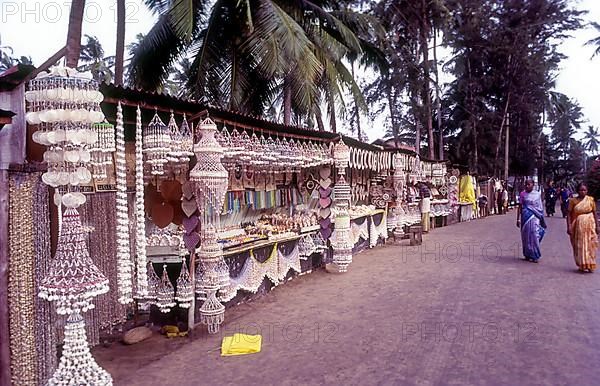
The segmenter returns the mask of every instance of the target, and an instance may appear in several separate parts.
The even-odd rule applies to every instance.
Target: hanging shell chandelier
[[[143,132],[143,151],[146,161],[150,168],[150,174],[154,176],[159,176],[165,173],[164,167],[168,162],[168,155],[171,150],[171,139],[167,127],[160,118],[156,111],[155,114],[150,122]]]
[[[68,208],[64,214],[63,222],[58,241],[56,254],[50,272],[42,279],[39,296],[50,301],[56,302],[56,313],[69,315],[65,327],[63,352],[58,367],[49,380],[47,385],[112,385],[112,378],[106,371],[99,367],[90,353],[85,330],[85,323],[82,317],[81,313],[93,308],[92,298],[101,294],[108,292],[108,279],[99,270],[90,258],[85,240],[86,232],[82,226],[79,214],[75,208]]]
[[[167,267],[164,263],[162,276],[158,286],[157,293],[156,292],[157,298],[156,305],[162,313],[168,313],[176,305],[175,300],[175,291],[173,286],[171,283],[167,273]]]
[[[45,276],[41,283],[39,296],[50,301],[55,301],[57,314],[69,314],[75,312],[84,312],[94,307],[90,300],[96,296],[108,292],[108,280],[96,266],[90,258],[86,243],[86,232],[82,226],[79,214],[75,208],[68,208],[63,215],[63,221],[57,245],[57,249],[50,272]]]
[[[194,298],[194,286],[191,279],[187,265],[185,257],[183,257],[182,262],[181,271],[176,283],[177,287],[177,292],[176,299],[180,307],[185,308],[189,308],[191,305]]]
[[[335,211],[335,236],[332,241],[333,255],[333,262],[338,268],[339,272],[346,272],[352,261],[352,251],[353,245],[351,240],[349,207],[352,196],[351,189],[344,177],[346,169],[349,165],[351,152],[349,147],[340,140],[333,148],[333,156],[335,165],[338,172],[338,180],[334,187]]]
[[[223,290],[229,286],[229,274],[223,259],[222,246],[217,241],[216,226],[219,227],[219,218],[223,205],[228,185],[228,173],[221,161],[224,151],[215,137],[217,130],[216,124],[209,118],[205,118],[198,127],[201,137],[199,141],[194,146],[197,162],[190,174],[190,180],[195,184],[197,205],[199,210],[204,215],[200,218],[202,222],[201,247],[198,254],[199,262],[199,273],[196,283],[196,291],[204,301],[200,309],[201,322],[206,324],[210,333],[216,333],[224,319],[225,308],[217,298],[218,291]]]
[[[90,149],[98,140],[98,134],[91,125],[104,121],[104,115],[99,106],[104,97],[98,90],[98,83],[92,79],[91,73],[81,73],[74,69],[63,67],[54,67],[48,72],[42,72],[29,83],[29,90],[24,94],[28,105],[26,119],[29,124],[37,127],[32,136],[33,141],[47,147],[43,157],[49,168],[42,176],[43,182],[52,187],[62,187],[61,192],[68,192],[62,196],[59,192],[55,197],[55,203],[76,207],[84,203],[87,198],[76,188],[81,184],[89,184],[93,177],[89,169],[92,158]],[[114,134],[112,138],[114,149]]]
[[[69,315],[65,324],[64,343],[62,354],[58,367],[46,384],[49,386],[64,386],[79,385],[102,386],[109,386],[113,384],[111,375],[99,366],[91,355],[87,338],[85,327],[85,322],[82,316],[78,311]]]
[[[116,152],[115,132],[115,128],[113,125],[106,122],[92,124],[92,128],[96,133],[98,141],[90,147],[91,157],[92,175],[94,179],[104,179],[108,178],[107,167],[113,163],[112,153]]]

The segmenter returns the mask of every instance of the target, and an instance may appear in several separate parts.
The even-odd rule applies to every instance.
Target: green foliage
[[[130,81],[135,86],[150,90],[156,90],[169,79],[170,70],[181,57],[188,57],[192,60],[187,73],[189,95],[226,108],[259,115],[272,111],[274,105],[283,104],[284,86],[291,96],[291,106],[296,116],[308,117],[319,114],[322,101],[332,104],[331,111],[336,111],[335,106],[343,106],[343,92],[350,92],[359,108],[364,111],[366,107],[361,91],[345,65],[343,59],[353,60],[363,56],[363,45],[370,53],[374,48],[368,45],[366,37],[375,35],[377,20],[349,9],[343,1],[294,2],[270,0],[256,1],[245,0],[233,1],[218,0],[214,2],[191,0],[160,1],[146,0],[146,4],[159,16],[158,21],[137,46],[131,62]]]
[[[584,134],[584,143],[585,149],[589,151],[593,154],[597,154],[600,149],[600,133],[598,129],[593,127],[594,126],[589,125],[587,130]]]
[[[600,199],[600,159],[596,159],[592,164],[590,168],[586,177],[586,181],[588,185],[589,193],[592,196],[596,199]]]
[[[21,56],[20,58],[16,58],[12,55],[14,54],[12,47],[8,46],[3,46],[0,38],[0,73],[16,65],[20,64],[27,65],[31,65],[32,63],[31,57]]]
[[[96,36],[85,35],[86,42],[81,47],[79,63],[81,64],[78,68],[79,71],[90,71],[92,74],[94,79],[100,82],[110,83],[114,77],[115,56],[106,56],[103,48],[99,40]]]
[[[581,27],[581,12],[573,9],[566,0],[539,0],[535,1],[517,0],[496,1],[482,0],[453,0],[447,2],[453,17],[453,27],[449,30],[446,41],[454,51],[454,57],[447,67],[457,79],[450,86],[446,98],[446,114],[449,120],[448,125],[457,129],[450,139],[450,158],[458,164],[469,164],[471,168],[484,175],[499,175],[503,162],[501,154],[497,155],[504,143],[500,129],[504,116],[505,107],[508,101],[510,132],[510,174],[530,175],[535,168],[540,168],[540,141],[545,116],[552,114],[552,91],[559,64],[564,57],[558,50],[558,45],[570,32]],[[572,122],[554,123],[567,129]],[[569,114],[560,117],[568,120]]]

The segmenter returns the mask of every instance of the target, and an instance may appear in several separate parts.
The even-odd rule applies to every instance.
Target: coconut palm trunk
[[[66,65],[72,68],[76,68],[78,64],[81,45],[82,27],[85,5],[85,0],[72,0],[71,5],[67,38],[66,51]]]
[[[126,21],[125,0],[117,0],[117,39],[116,43],[115,64],[115,77],[114,81],[115,85],[122,85],[123,83],[124,62],[125,38],[125,27]]]

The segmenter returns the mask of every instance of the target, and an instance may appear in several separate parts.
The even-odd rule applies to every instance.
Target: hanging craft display
[[[108,386],[112,385],[112,378],[108,372],[100,367],[95,361],[90,352],[89,345],[87,339],[84,320],[79,310],[69,315],[65,327],[64,345],[58,368],[50,379],[46,385],[51,386],[84,385],[97,386]]]
[[[162,277],[161,277],[156,293],[156,305],[162,313],[166,313],[170,312],[172,308],[176,305],[175,300],[175,291],[173,285],[172,285],[167,273],[167,267],[165,263],[163,267]]]
[[[91,157],[92,173],[93,179],[104,179],[108,178],[108,166],[113,164],[112,154],[116,151],[115,134],[115,126],[106,122],[101,123],[92,124],[92,128],[96,133],[98,139],[97,142],[90,147]]]
[[[185,115],[184,116],[180,127],[177,126],[172,110],[169,121],[167,125],[167,130],[171,139],[170,150],[167,155],[170,169],[176,178],[183,179],[188,169],[188,165],[190,158],[194,155],[193,150],[193,144],[192,133],[187,122]]]
[[[376,226],[374,216],[371,216],[370,227],[370,247],[372,248],[376,246],[379,239],[381,238],[385,241],[388,237],[387,214],[383,212],[380,223]]]
[[[62,187],[62,191],[55,196],[55,203],[75,207],[84,203],[86,198],[78,189],[79,184],[89,184],[93,177],[89,169],[92,158],[90,149],[98,140],[98,133],[91,125],[104,121],[104,116],[99,106],[104,97],[98,90],[98,85],[89,72],[81,73],[74,69],[65,67],[54,67],[48,72],[42,72],[29,83],[29,89],[25,94],[25,98],[28,103],[27,122],[37,128],[32,137],[33,141],[47,147],[43,157],[48,166],[48,171],[42,175],[43,182],[55,188]]]
[[[125,148],[124,131],[122,107],[118,102],[116,121],[117,125],[116,134],[116,153],[115,158],[116,162],[117,208],[117,225],[116,229],[117,249],[117,288],[120,304],[127,304],[133,301],[132,292],[132,265],[130,255],[129,224],[128,207],[126,188],[126,171]]]
[[[56,309],[59,314],[69,314],[77,311],[84,312],[93,307],[92,298],[108,291],[108,280],[98,269],[91,260],[85,242],[86,232],[82,226],[79,214],[76,209],[68,208],[64,213],[62,226],[58,241],[54,264],[42,282],[39,296],[50,301],[56,301]]]
[[[227,296],[226,290],[229,285],[229,269],[223,259],[222,246],[217,241],[216,229],[219,225],[220,213],[223,207],[229,179],[228,173],[221,161],[224,151],[215,137],[217,130],[216,124],[209,118],[205,118],[198,127],[201,137],[194,146],[197,162],[190,174],[190,181],[195,184],[195,197],[199,211],[202,215],[201,222],[201,247],[198,254],[199,264],[198,274],[196,282],[196,291],[204,301],[200,309],[201,322],[207,325],[209,333],[216,333],[224,319],[225,308],[217,298],[217,294],[221,297]]]
[[[98,269],[91,260],[85,241],[85,231],[81,223],[79,214],[75,208],[68,208],[65,212],[58,241],[54,264],[40,286],[39,296],[48,300],[56,302],[56,311],[60,314],[69,314],[65,328],[64,349],[57,369],[49,380],[47,385],[112,385],[112,379],[108,373],[97,365],[90,353],[83,319],[81,313],[94,307],[90,300],[95,296],[108,292],[108,280]]]
[[[145,156],[145,161],[149,166],[151,175],[156,176],[162,175],[166,172],[164,168],[168,161],[168,155],[171,150],[171,139],[167,127],[160,118],[156,111],[151,121],[143,132],[143,152]]]
[[[3,343],[8,339],[10,346],[11,358],[10,369],[12,380],[6,380],[6,384],[39,384],[36,369],[39,365],[42,353],[36,352],[36,327],[34,319],[35,309],[35,284],[34,279],[35,261],[34,257],[35,249],[34,219],[32,217],[33,203],[33,190],[35,186],[36,175],[13,174],[10,178],[9,185],[8,229],[10,258],[7,263],[8,296],[9,310],[4,309],[0,312],[8,313],[9,325],[9,337],[2,336]]]
[[[245,131],[240,132],[234,128],[230,134],[227,128],[223,127],[221,131],[217,133],[215,137],[224,150],[222,163],[230,168],[237,164],[251,165],[265,167],[270,170],[282,173],[287,170],[298,171],[303,168],[308,168],[331,163],[331,153],[326,144],[313,141],[297,141],[293,139],[266,137],[262,133],[258,137],[254,132],[251,136]]]
[[[158,276],[153,266],[152,262],[148,261],[147,267],[148,287],[147,304],[157,304],[158,291],[161,284],[161,280]]]
[[[336,168],[338,172],[338,180],[334,187],[335,211],[335,220],[334,224],[335,232],[335,236],[332,241],[333,255],[333,262],[337,267],[339,272],[346,272],[348,267],[352,261],[352,244],[350,232],[350,216],[348,211],[352,197],[351,193],[351,189],[344,177],[346,168],[350,160],[350,148],[340,140],[333,148],[333,156]]]
[[[190,276],[185,257],[183,257],[182,262],[181,271],[176,283],[177,287],[177,292],[176,299],[180,307],[185,308],[189,308],[194,300],[194,287]]]
[[[300,260],[308,258],[301,254],[300,243],[296,244],[290,253],[284,254],[276,243],[269,254],[269,256],[264,262],[260,262],[256,259],[252,250],[250,251],[250,255],[246,260],[238,276],[230,279],[230,283],[227,290],[227,296],[221,300],[228,301],[234,298],[239,290],[243,290],[252,293],[256,293],[266,277],[273,285],[278,285],[286,278],[289,271],[291,270],[297,273],[301,273]]]
[[[136,262],[135,266],[136,272],[136,298],[143,299],[148,296],[147,262],[146,249],[146,230],[145,225],[146,221],[145,212],[144,168],[143,157],[144,146],[143,142],[144,138],[142,128],[141,111],[138,105],[136,112],[136,132],[135,153],[136,157],[135,178],[135,185],[136,189],[135,200],[135,220]]]

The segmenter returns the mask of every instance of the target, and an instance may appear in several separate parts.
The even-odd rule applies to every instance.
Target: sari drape
[[[596,266],[596,253],[598,246],[598,236],[596,233],[596,223],[594,218],[596,209],[595,202],[591,196],[587,196],[582,199],[572,198],[569,202],[569,211],[571,218],[571,227],[572,231],[570,237],[575,261],[578,267],[583,270],[595,270]]]
[[[521,229],[521,233],[523,252],[524,257],[536,261],[541,258],[541,252],[540,243],[544,237],[546,225],[544,220],[544,216],[540,193],[536,191],[529,192],[522,192],[520,197],[521,211],[522,209],[521,218],[522,222]]]

